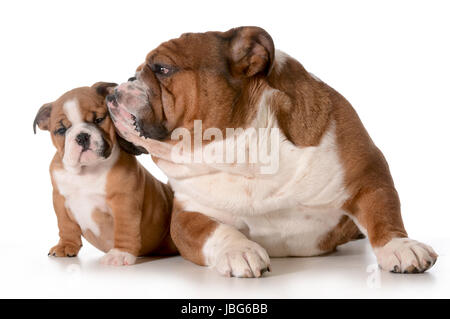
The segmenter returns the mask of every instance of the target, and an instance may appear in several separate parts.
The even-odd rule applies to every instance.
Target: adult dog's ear
[[[98,82],[91,86],[96,90],[97,93],[105,98],[108,95],[112,93],[113,93],[114,88],[119,84],[107,82]]]
[[[117,141],[121,149],[128,153],[136,156],[139,155],[144,154],[148,154],[147,149],[146,151],[143,147],[137,146],[128,141],[124,139],[119,135],[117,133]]]
[[[37,126],[42,130],[49,130],[50,114],[51,116],[52,105],[51,103],[47,103],[42,106],[41,107],[37,113],[37,114],[33,123],[33,129],[35,135],[36,133],[36,126]]]
[[[229,51],[233,75],[238,76],[251,77],[258,74],[267,75],[271,70],[274,60],[274,52],[275,50],[273,41],[271,37],[264,29],[257,27],[241,27],[230,30],[231,36]]]

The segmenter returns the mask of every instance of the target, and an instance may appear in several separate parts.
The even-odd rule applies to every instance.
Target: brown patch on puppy
[[[95,210],[92,214],[92,219],[99,227],[100,236],[96,236],[92,231],[88,229],[84,232],[83,231],[83,236],[94,246],[98,249],[106,253],[107,252],[114,247],[114,221],[112,216],[108,213],[103,212],[99,210]]]
[[[109,173],[107,185],[107,202],[109,206],[114,207],[114,247],[127,251],[136,255],[146,255],[162,246],[166,247],[171,245],[169,229],[171,217],[173,194],[169,187],[154,178],[137,162],[136,158],[128,154],[122,152],[116,164]],[[176,253],[172,249],[171,253]]]

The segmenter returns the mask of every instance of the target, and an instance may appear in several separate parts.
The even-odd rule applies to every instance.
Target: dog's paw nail
[[[381,268],[396,273],[421,273],[429,269],[436,261],[436,254],[431,247],[417,241],[407,238],[394,238],[385,245],[374,250]]]
[[[257,244],[248,240],[226,247],[217,258],[215,266],[219,273],[225,276],[231,276],[245,278],[256,278],[261,277],[264,272],[269,268],[269,258],[265,250]]]

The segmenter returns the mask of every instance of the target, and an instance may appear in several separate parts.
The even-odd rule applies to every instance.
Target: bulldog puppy
[[[224,32],[190,33],[164,43],[149,53],[131,81],[121,84],[107,98],[107,103],[118,131],[127,140],[146,149],[154,158],[156,163],[168,176],[175,197],[171,227],[172,238],[183,256],[194,263],[215,267],[221,274],[240,277],[257,277],[270,268],[269,256],[315,256],[333,251],[339,245],[367,234],[381,268],[398,273],[418,273],[429,269],[436,261],[437,255],[431,247],[409,238],[402,222],[399,199],[386,161],[379,149],[375,146],[349,102],[329,86],[311,74],[295,58],[275,49],[271,36],[263,29],[256,27],[240,27]],[[253,160],[248,155],[243,162],[236,160],[233,151],[251,155],[251,146],[259,153],[269,150],[271,161]],[[241,148],[227,148],[223,145],[234,140],[247,139]],[[223,150],[223,157],[232,161],[210,160]],[[200,142],[194,136],[201,125]],[[180,136],[186,137],[180,147]]]
[[[142,150],[116,136],[114,127],[109,117],[105,102],[105,96],[117,84],[100,82],[90,87],[77,88],[66,93],[54,102],[43,105],[37,113],[34,123],[34,133],[37,125],[40,129],[49,131],[56,151],[50,166],[50,172],[53,188],[53,203],[58,223],[60,240],[58,244],[50,249],[49,255],[57,257],[75,257],[82,246],[81,235],[97,248],[107,253],[102,259],[102,263],[109,265],[130,265],[135,263],[136,257],[151,254],[171,254],[177,252],[169,233],[173,194],[169,187],[155,179],[144,167],[139,164],[134,155],[139,155]]]

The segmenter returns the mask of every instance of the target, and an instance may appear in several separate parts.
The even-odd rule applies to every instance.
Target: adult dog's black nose
[[[116,97],[114,93],[113,93],[111,94],[110,94],[106,96],[106,100],[109,102],[115,103],[116,101]]]
[[[77,145],[78,143],[81,147],[82,145],[82,151],[86,151],[89,148],[90,144],[90,135],[86,133],[81,133],[77,135],[76,139]]]
[[[110,103],[116,107],[117,107],[118,103],[117,102],[117,97],[115,93],[113,93],[106,96],[106,101]]]

